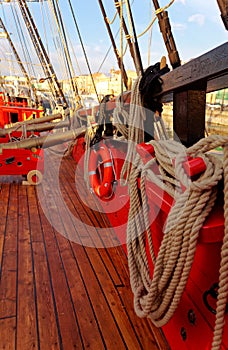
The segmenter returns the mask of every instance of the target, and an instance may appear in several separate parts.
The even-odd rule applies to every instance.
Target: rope
[[[135,144],[143,142],[144,138],[144,128],[143,123],[146,117],[145,114],[145,110],[142,105],[141,98],[139,91],[139,84],[141,79],[141,75],[139,75],[138,78],[133,86],[131,96],[130,108],[128,120],[127,122],[128,126],[128,148],[125,161],[122,168],[121,172],[121,176],[123,179],[126,175],[126,179],[128,180],[130,173],[131,164],[135,158],[136,154],[135,148]]]
[[[130,198],[130,207],[127,231],[128,265],[129,264],[131,286],[134,294],[134,305],[137,315],[141,317],[150,317],[156,326],[161,327],[169,321],[177,308],[186,285],[195,254],[200,229],[214,205],[217,195],[217,185],[224,175],[225,205],[224,203],[225,229],[224,238],[221,253],[221,265],[219,273],[219,283],[216,318],[212,348],[214,350],[220,349],[224,323],[224,317],[228,292],[228,168],[228,138],[214,135],[202,140],[195,145],[187,149],[180,144],[172,140],[160,141],[150,141],[154,148],[156,157],[152,159],[144,166],[139,156],[136,157],[135,163],[132,168],[129,180]],[[171,209],[163,233],[163,238],[156,258],[152,240],[153,235],[151,231],[147,196],[145,183],[150,180],[173,196],[175,203]],[[201,156],[206,164],[206,171],[195,181],[191,181],[186,175],[182,164],[187,156]],[[219,146],[224,146],[224,163],[208,151]],[[145,247],[146,238],[148,242],[150,256],[154,265],[154,272],[151,278],[148,258]],[[163,169],[159,177],[154,170],[154,166]],[[140,191],[137,181],[141,173]],[[181,183],[187,190],[180,192]],[[172,166],[175,157],[175,168]],[[154,210],[152,206],[150,213]]]
[[[122,104],[120,100],[121,96],[120,94],[116,99],[116,106],[113,112],[113,124],[119,132],[123,135],[125,139],[128,139],[128,129],[127,127],[129,115],[127,111],[122,107]]]
[[[168,4],[163,7],[160,8],[155,11],[155,16],[156,14],[155,18],[153,14],[152,14],[153,16],[151,21],[147,26],[143,32],[142,32],[136,36],[138,37],[136,38],[139,38],[146,34],[151,28],[156,20],[157,19],[157,15],[163,12],[167,9],[173,4],[175,0],[171,0]],[[133,38],[132,34],[128,37],[131,39]]]

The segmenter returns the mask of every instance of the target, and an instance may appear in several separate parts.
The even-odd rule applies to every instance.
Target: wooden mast
[[[159,26],[167,49],[170,62],[172,66],[172,68],[175,68],[181,65],[181,64],[178,52],[175,43],[173,35],[171,30],[171,26],[169,20],[168,13],[167,11],[163,11],[157,14]],[[155,10],[159,10],[160,8],[158,1],[159,0],[153,0],[153,5],[154,3]]]
[[[115,54],[117,59],[118,65],[123,75],[123,79],[126,89],[128,89],[128,77],[124,66],[123,61],[119,54],[118,50],[116,46],[114,38],[109,24],[108,24],[106,12],[104,8],[103,4],[101,0],[98,0],[101,10],[108,32]]]
[[[221,17],[223,21],[224,25],[227,31],[228,29],[228,1],[226,0],[217,0],[218,5],[221,12]]]

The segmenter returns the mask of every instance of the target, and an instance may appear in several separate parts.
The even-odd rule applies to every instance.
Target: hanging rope
[[[128,112],[124,109],[121,100],[122,100],[122,96],[120,94],[116,99],[116,106],[113,112],[113,124],[118,132],[127,140],[128,138],[128,126],[127,128],[129,116]]]
[[[128,148],[126,157],[121,172],[121,177],[122,179],[126,177],[126,180],[128,180],[130,174],[131,164],[135,157],[136,153],[135,148],[135,144],[140,143],[144,141],[144,128],[143,123],[146,117],[145,114],[145,109],[142,105],[141,98],[139,91],[139,86],[141,78],[140,74],[132,88],[129,114],[127,123],[128,127]]]
[[[200,141],[195,145],[187,149],[174,141],[150,141],[155,150],[155,158],[144,165],[138,156],[130,174],[130,208],[128,221],[127,236],[128,259],[131,285],[134,295],[134,305],[136,313],[141,317],[150,317],[156,326],[161,327],[169,321],[177,308],[186,285],[195,254],[200,229],[214,205],[217,195],[217,184],[224,177],[224,192],[225,202],[224,206],[225,228],[224,238],[221,253],[221,262],[219,274],[219,284],[215,325],[212,349],[219,350],[221,345],[228,291],[228,182],[228,138],[214,135]],[[150,231],[150,226],[145,181],[151,181],[174,197],[175,203],[169,213],[162,240],[157,257],[155,255],[152,240],[153,232]],[[202,157],[207,167],[204,173],[195,181],[191,181],[185,173],[182,165],[187,156],[193,157],[198,156]],[[224,147],[224,163],[208,151],[219,146]],[[150,275],[150,270],[145,245],[145,238],[148,238],[149,250],[154,266],[153,278]],[[152,170],[155,164],[164,170],[159,177]],[[141,173],[140,190],[139,192],[137,180]],[[180,191],[181,183],[187,188],[184,192]],[[176,159],[174,168],[172,158]]]

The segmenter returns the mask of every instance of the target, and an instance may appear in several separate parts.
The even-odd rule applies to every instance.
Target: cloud
[[[203,26],[203,25],[205,21],[205,16],[200,14],[195,14],[193,15],[188,18],[188,22],[194,22],[201,26]]]
[[[173,23],[172,24],[172,28],[176,31],[184,31],[186,29],[186,25],[184,24],[179,23],[175,22]]]
[[[177,0],[176,2],[182,3],[184,6],[186,4],[186,0]]]

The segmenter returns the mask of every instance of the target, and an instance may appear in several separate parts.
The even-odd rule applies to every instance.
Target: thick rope
[[[131,165],[134,160],[136,155],[135,146],[138,142],[139,143],[143,142],[144,138],[144,127],[143,123],[146,117],[145,114],[145,108],[143,108],[141,100],[141,96],[139,92],[139,85],[141,78],[140,74],[134,85],[132,89],[131,98],[130,108],[128,120],[128,148],[126,158],[121,171],[121,178],[126,177],[127,181],[129,178]]]
[[[128,123],[129,115],[127,111],[123,108],[122,103],[120,100],[122,97],[120,94],[116,99],[116,106],[113,112],[113,124],[117,130],[118,131],[123,135],[125,139],[128,139],[128,126],[127,128]]]
[[[141,317],[150,317],[156,326],[161,327],[169,321],[177,308],[186,285],[195,254],[200,229],[214,205],[217,195],[217,185],[224,175],[225,205],[224,203],[225,231],[223,245],[221,251],[221,266],[219,274],[219,285],[216,318],[212,350],[219,350],[221,344],[228,290],[228,201],[228,153],[227,148],[228,138],[214,135],[200,141],[195,145],[187,149],[175,141],[150,141],[154,147],[156,157],[143,166],[141,159],[137,157],[129,178],[130,185],[130,207],[127,232],[128,261],[129,265],[131,286],[134,294],[134,305],[136,313]],[[175,199],[175,203],[170,211],[163,234],[163,239],[157,257],[155,256],[152,239],[153,232],[150,231],[150,222],[147,196],[145,183],[148,179],[172,195]],[[205,171],[196,181],[192,181],[186,176],[182,164],[187,156],[199,156],[203,158],[207,166]],[[224,146],[224,162],[211,154],[206,152],[219,146]],[[147,239],[150,253],[154,266],[153,276],[151,278],[148,259],[145,248],[145,239]],[[154,166],[164,170],[160,176],[156,175],[153,170]],[[141,186],[139,191],[137,179],[141,173]],[[186,187],[185,192],[180,192],[180,183]],[[174,157],[176,159],[174,168],[173,163]],[[165,173],[164,180],[162,177]]]

